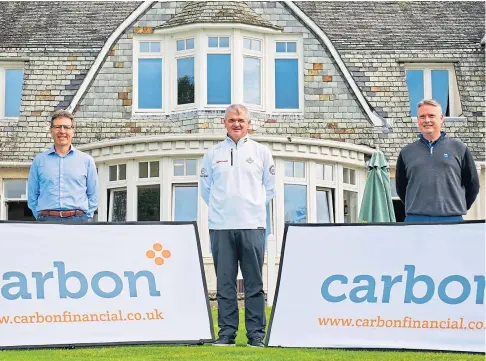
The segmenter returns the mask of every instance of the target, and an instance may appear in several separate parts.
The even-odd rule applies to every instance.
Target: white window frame
[[[302,38],[297,35],[293,35],[283,34],[285,35],[272,37],[272,41],[268,41],[267,48],[269,52],[271,60],[269,66],[269,72],[266,74],[271,78],[268,84],[272,84],[267,88],[267,94],[269,94],[269,101],[267,105],[270,112],[281,113],[302,113],[304,110],[304,57],[303,55],[304,51]],[[275,59],[298,59],[298,78],[299,108],[291,109],[276,109],[275,74]],[[276,50],[276,42],[296,42],[296,53],[278,53]]]
[[[176,112],[196,109],[200,101],[200,91],[198,81],[200,74],[199,72],[200,68],[198,64],[201,60],[200,58],[201,52],[197,50],[199,46],[198,37],[196,33],[181,33],[171,37],[167,37],[168,40],[166,41],[168,49],[172,48],[172,52],[174,55],[169,66],[174,71],[169,71],[170,83],[169,91],[172,95],[170,101],[170,109]],[[189,58],[194,57],[194,77],[195,91],[194,103],[182,104],[178,105],[178,84],[177,63],[178,59],[185,58]],[[194,49],[177,51],[177,41],[182,40],[186,41],[188,39],[194,39]]]
[[[272,30],[238,24],[232,27],[224,26],[220,24],[202,25],[193,24],[175,29],[157,29],[154,34],[134,34],[133,41],[133,87],[132,115],[164,115],[196,109],[205,110],[223,110],[230,104],[235,103],[244,104],[243,77],[244,65],[243,56],[258,57],[261,61],[261,105],[245,104],[251,111],[282,114],[304,112],[304,60],[303,39],[302,35],[292,34],[285,34]],[[138,58],[161,58],[163,63],[162,76],[162,109],[138,109]],[[275,58],[298,58],[299,104],[299,109],[276,109],[275,102]],[[207,104],[207,54],[229,54],[231,58],[231,99],[229,104],[211,104]],[[195,103],[190,104],[177,105],[177,58],[194,56]],[[161,41],[161,54],[150,54],[139,54],[139,44],[143,41]],[[276,41],[296,42],[297,48],[297,53],[276,53],[275,46]],[[208,37],[229,37],[229,48],[208,48]],[[243,38],[260,40],[262,45],[261,52],[248,50],[243,48]],[[189,39],[194,38],[194,49],[180,51],[176,51],[177,40]]]
[[[166,113],[170,106],[168,103],[170,98],[168,93],[171,93],[168,72],[171,68],[166,64],[168,57],[165,56],[166,50],[166,42],[164,37],[151,35],[138,35],[133,38],[133,57],[132,66],[133,70],[132,105],[132,114],[155,114]],[[162,59],[162,108],[158,109],[142,109],[138,108],[139,91],[138,90],[138,61],[141,59]],[[160,53],[141,53],[139,50],[141,42],[160,42]]]
[[[423,70],[424,90],[424,99],[432,99],[432,85],[431,70],[447,70],[449,74],[448,78],[450,103],[450,115],[446,117],[444,113],[444,118],[457,118],[463,116],[462,108],[455,69],[454,65],[449,63],[405,63],[405,71],[412,70]],[[416,121],[418,117],[412,117],[412,119]],[[446,112],[444,108],[442,112]]]
[[[282,202],[283,206],[282,221],[285,225],[285,185],[306,185],[306,194],[307,216],[307,223],[310,223],[314,217],[313,214],[314,210],[311,204],[312,200],[311,193],[312,189],[309,183],[310,164],[309,160],[304,159],[292,158],[286,158],[282,160],[283,176]],[[289,177],[285,175],[285,161],[290,161],[294,162],[294,175],[295,173],[295,162],[304,162],[304,177]]]
[[[317,222],[317,208],[318,210],[317,203],[317,193],[318,191],[322,191],[326,192],[327,197],[327,202],[330,218],[330,223],[335,223],[334,206],[333,200],[332,193],[336,191],[336,189],[334,188],[325,187],[321,186],[317,186],[316,189],[316,194],[315,198],[316,204],[315,208],[316,212],[315,213],[315,218]]]
[[[110,186],[118,186],[116,185],[126,186],[127,180],[129,176],[128,173],[128,167],[127,163],[116,163],[114,164],[107,164],[108,172],[108,183]],[[110,167],[113,167],[111,166],[116,166],[117,172],[117,176],[116,180],[110,180]],[[120,180],[120,167],[121,165],[125,165],[125,172],[126,172],[124,180]],[[138,167],[137,170],[138,172]]]
[[[194,178],[197,183],[198,179],[198,172],[197,174],[199,161],[198,157],[194,157],[186,156],[184,157],[177,157],[172,159],[172,165],[171,174],[174,180],[178,181],[179,179],[183,180],[184,179],[192,179]],[[196,173],[193,175],[187,175],[186,172],[186,161],[188,160],[195,160],[196,162]],[[175,163],[176,159],[178,161],[184,161],[184,175],[180,176],[176,176],[174,170]]]
[[[160,161],[159,159],[142,159],[144,160],[139,160],[137,163],[137,172],[136,176],[137,180],[137,184],[143,184],[150,183],[148,184],[156,183],[160,183],[161,172],[162,170],[161,166]],[[150,177],[150,167],[151,169],[150,163],[153,162],[158,162],[159,164],[159,175],[156,177]],[[148,163],[148,176],[149,177],[145,178],[140,177],[140,172],[139,168],[141,163]]]
[[[108,222],[112,222],[113,212],[114,193],[118,191],[125,191],[127,194],[127,202],[126,217],[125,217],[127,220],[128,210],[128,191],[126,186],[124,187],[114,187],[108,186],[107,189],[110,193],[110,198],[108,208]]]
[[[264,110],[266,102],[265,85],[266,81],[265,76],[265,46],[266,42],[264,36],[259,36],[255,34],[245,32],[241,32],[241,50],[242,54],[241,59],[241,75],[242,77],[241,84],[244,84],[244,58],[246,57],[255,58],[260,60],[260,105],[247,103],[244,100],[244,91],[242,88],[241,100],[241,104],[244,104],[249,110],[253,110],[260,111]],[[255,40],[260,41],[261,46],[260,51],[252,50],[244,48],[244,39],[249,39],[253,41]]]
[[[196,198],[196,206],[197,212],[195,221],[198,221],[199,217],[199,204],[200,200],[199,193],[199,185],[197,181],[195,182],[191,182],[187,180],[183,180],[185,181],[178,182],[174,182],[170,185],[172,185],[172,194],[171,201],[172,205],[171,210],[171,220],[176,222],[175,217],[176,193],[176,191],[175,193],[176,187],[186,187],[195,186],[198,190],[198,194]]]
[[[14,121],[18,120],[20,116],[18,117],[7,117],[5,114],[6,107],[5,103],[6,93],[5,95],[6,81],[6,70],[24,70],[24,62],[0,62],[0,119],[7,121]],[[24,79],[22,81],[22,90],[24,85]],[[25,71],[24,73],[24,77],[25,79]]]

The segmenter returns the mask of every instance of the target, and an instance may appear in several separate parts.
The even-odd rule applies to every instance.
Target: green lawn
[[[483,355],[476,355],[453,353],[414,352],[366,351],[359,351],[308,349],[293,349],[271,348],[258,349],[246,347],[243,311],[240,310],[240,330],[236,341],[238,347],[214,347],[210,345],[198,346],[130,346],[82,348],[72,350],[58,349],[30,350],[18,350],[0,351],[0,361],[46,361],[67,360],[72,361],[77,360],[82,361],[131,361],[135,360],[146,361],[174,360],[181,361],[185,360],[212,361],[226,360],[277,361],[293,360],[300,361],[351,361],[355,360],[364,361],[412,361],[452,361],[456,360],[473,361],[485,360]],[[217,329],[217,312],[214,308],[212,311],[214,323]],[[270,309],[267,308],[267,316],[269,320]]]

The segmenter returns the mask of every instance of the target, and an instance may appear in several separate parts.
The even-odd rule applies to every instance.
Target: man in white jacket
[[[250,122],[248,110],[245,106],[236,104],[227,108],[224,122],[227,132],[226,139],[208,150],[204,157],[200,175],[200,184],[201,194],[209,209],[209,227],[212,253],[217,277],[218,322],[220,328],[219,337],[213,344],[219,346],[234,346],[239,319],[236,284],[239,262],[244,280],[245,294],[245,322],[249,346],[262,347],[265,334],[265,309],[262,274],[265,246],[266,204],[273,198],[275,185],[275,168],[271,154],[268,148],[250,139],[248,133]]]

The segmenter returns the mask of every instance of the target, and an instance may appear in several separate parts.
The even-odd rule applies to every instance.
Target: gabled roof
[[[432,43],[435,48],[455,48],[478,47],[484,35],[485,23],[485,1],[430,1],[426,2],[406,1],[387,2],[375,1],[358,2],[346,1],[323,1],[303,2],[295,1],[294,3],[308,15],[326,34],[337,49],[395,49],[399,50],[408,49],[430,49]]]
[[[108,37],[136,8],[140,6],[140,2],[102,2],[80,1],[18,1],[14,2],[0,1],[0,47],[5,48],[46,47],[79,48],[101,48]]]
[[[269,28],[281,31],[281,27],[274,25],[270,22],[264,19],[256,13],[244,2],[230,2],[204,1],[202,2],[189,2],[179,13],[162,25],[156,28],[161,29],[197,23],[212,23],[245,24]]]

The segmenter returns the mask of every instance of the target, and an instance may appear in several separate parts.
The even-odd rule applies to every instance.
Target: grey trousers
[[[265,229],[251,229],[249,230],[210,230],[211,247],[217,279],[217,291],[218,313],[219,337],[226,336],[234,339],[238,330],[239,318],[236,283],[239,263],[243,275],[245,292],[245,324],[248,340],[257,337],[263,339],[265,335],[265,327],[266,323],[262,273],[265,245]]]

